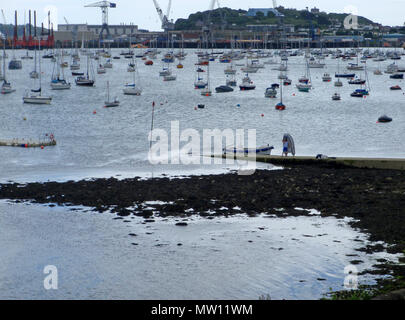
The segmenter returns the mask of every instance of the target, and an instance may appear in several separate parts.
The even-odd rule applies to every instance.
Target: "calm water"
[[[256,218],[238,217],[209,220],[194,218],[188,221],[188,227],[177,227],[174,220],[158,220],[152,224],[142,224],[143,220],[136,218],[127,223],[120,220],[112,220],[113,215],[84,212],[73,212],[63,208],[50,208],[42,206],[9,204],[4,201],[0,203],[0,242],[2,246],[0,253],[0,299],[22,298],[27,299],[255,299],[268,294],[274,299],[318,299],[331,288],[341,290],[345,279],[344,268],[353,260],[363,260],[358,267],[359,272],[375,263],[377,258],[396,259],[388,254],[365,255],[354,250],[361,246],[366,236],[348,227],[346,220],[313,216],[281,219],[260,217]],[[43,270],[48,264],[58,267],[58,291],[46,291],[43,286],[44,275]],[[362,283],[370,283],[371,279],[362,276],[358,279]],[[130,237],[129,233],[136,233],[138,237]],[[353,258],[347,255],[359,255]]]
[[[36,87],[28,75],[33,69],[33,61],[23,61],[23,70],[8,72],[8,79],[18,91],[10,95],[0,97],[0,139],[24,138],[37,140],[44,133],[53,133],[58,141],[57,147],[41,149],[0,148],[0,181],[36,181],[77,179],[87,177],[109,177],[148,176],[162,174],[181,175],[224,172],[235,168],[226,164],[213,166],[150,166],[147,157],[152,101],[156,102],[155,128],[169,129],[171,120],[179,120],[181,129],[192,128],[200,132],[204,129],[257,129],[257,144],[275,144],[277,154],[281,153],[281,138],[286,131],[294,136],[298,155],[371,156],[404,157],[405,97],[402,92],[391,92],[388,87],[403,82],[371,74],[377,64],[369,61],[371,94],[366,100],[349,97],[355,87],[346,85],[339,90],[343,101],[332,103],[331,96],[336,90],[332,83],[322,83],[323,72],[335,73],[338,64],[335,60],[327,59],[328,68],[323,70],[311,69],[315,89],[309,94],[297,92],[295,84],[304,71],[303,57],[290,58],[288,74],[294,85],[284,89],[285,112],[275,112],[274,107],[278,100],[264,99],[264,91],[272,83],[277,82],[278,71],[272,71],[270,66],[250,76],[257,86],[256,91],[215,94],[211,97],[203,97],[194,88],[196,55],[190,51],[182,70],[174,69],[178,81],[165,83],[158,74],[164,65],[156,60],[154,66],[148,67],[138,60],[140,79],[144,91],[141,97],[123,96],[122,87],[132,80],[132,75],[126,72],[128,59],[113,60],[114,68],[103,75],[96,75],[96,88],[73,87],[70,91],[50,91],[49,86],[53,65],[49,60],[42,60],[44,94],[53,94],[52,106],[23,105],[22,98],[26,90]],[[366,256],[355,251],[367,236],[349,228],[346,221],[314,216],[288,219],[239,217],[210,221],[194,218],[186,228],[175,227],[173,219],[146,225],[140,219],[130,219],[129,223],[113,219],[112,215],[87,212],[73,212],[68,209],[0,202],[0,298],[67,299],[81,298],[144,299],[255,299],[268,294],[275,299],[317,299],[330,288],[341,290],[345,276],[342,270],[353,260],[362,260],[359,271],[371,266],[376,259],[386,255]],[[43,267],[54,264],[59,270],[59,290],[51,292],[43,290]],[[224,65],[217,62],[211,65],[212,89],[225,83]],[[121,107],[113,109],[103,109],[107,79],[111,86],[111,95],[120,97]],[[384,125],[376,124],[377,117],[385,113],[394,118],[392,123]],[[200,103],[207,105],[203,111],[193,109]],[[70,70],[66,70],[69,82],[74,83]],[[383,70],[392,61],[386,61],[380,66]],[[243,75],[239,72],[236,79],[240,82]],[[129,237],[128,233],[136,233],[139,237]],[[361,276],[363,283],[371,280]],[[261,168],[273,169],[262,164]],[[17,52],[18,57],[26,53]]]
[[[123,96],[122,89],[125,84],[132,81],[132,75],[126,71],[129,59],[113,60],[114,66],[103,75],[96,75],[96,88],[75,87],[70,71],[66,69],[68,80],[73,84],[71,91],[52,91],[49,87],[53,64],[50,60],[42,59],[44,93],[53,95],[52,106],[24,105],[21,100],[26,90],[37,87],[27,74],[34,69],[32,60],[23,60],[23,70],[8,72],[8,77],[18,92],[0,97],[0,139],[29,138],[36,140],[45,133],[53,132],[58,142],[58,147],[41,150],[30,150],[7,148],[0,149],[2,164],[0,179],[44,180],[64,177],[101,176],[119,172],[124,174],[149,173],[153,170],[147,160],[148,138],[151,121],[151,103],[156,100],[155,128],[169,129],[171,121],[180,120],[180,129],[194,128],[200,132],[204,129],[257,129],[257,145],[274,144],[277,154],[281,153],[281,137],[287,131],[296,139],[297,155],[315,155],[321,153],[331,156],[361,156],[404,157],[405,97],[401,91],[390,91],[389,87],[395,84],[403,85],[403,80],[389,80],[389,75],[375,76],[372,71],[378,66],[377,62],[368,61],[371,95],[366,99],[359,99],[348,96],[357,87],[346,84],[340,89],[334,88],[333,83],[323,83],[321,77],[325,71],[333,75],[337,70],[337,61],[330,58],[326,59],[327,69],[310,69],[315,89],[309,93],[300,93],[294,86],[305,71],[302,57],[290,57],[288,74],[294,85],[284,89],[284,101],[288,108],[285,112],[275,112],[274,105],[279,101],[264,98],[264,91],[272,83],[277,82],[278,71],[273,71],[271,65],[250,76],[257,86],[256,91],[215,94],[211,97],[202,97],[194,87],[197,56],[190,50],[182,70],[172,67],[178,81],[164,83],[159,73],[163,66],[158,58],[153,66],[146,66],[138,59],[140,83],[144,90],[141,97]],[[212,89],[225,83],[224,68],[228,65],[216,62],[211,64]],[[111,95],[119,97],[121,104],[120,108],[108,109],[102,108],[106,95],[106,83],[108,79],[111,86]],[[157,172],[200,172],[202,168],[198,166],[190,167],[163,166],[153,168]],[[375,124],[381,114],[387,114],[395,120],[389,124]],[[333,102],[331,97],[336,90],[340,91],[343,101]],[[205,110],[193,110],[199,102],[207,105]],[[392,61],[388,60],[380,64],[383,71]],[[217,166],[203,169],[217,171],[223,167]],[[83,72],[87,60],[82,56],[81,63]],[[237,77],[240,84],[243,74],[239,70]],[[348,63],[341,62],[341,72]],[[26,52],[19,51],[15,55],[22,56]],[[365,72],[357,72],[363,79]]]

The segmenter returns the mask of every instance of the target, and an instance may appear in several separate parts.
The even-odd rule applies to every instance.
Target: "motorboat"
[[[30,78],[33,79],[38,79],[39,77],[39,73],[36,71],[31,71],[30,74]]]
[[[394,86],[393,86],[389,89],[392,90],[402,90],[402,88],[398,85]]]
[[[112,64],[110,59],[109,59],[104,63],[103,67],[106,68],[113,68],[113,64]]]
[[[242,82],[243,83],[239,86],[241,91],[243,91],[254,90],[256,87],[251,80],[247,74],[243,79]]]
[[[356,74],[352,73],[354,74],[350,73],[345,73],[341,74],[335,74],[335,78],[355,78]]]
[[[341,100],[341,97],[339,93],[335,93],[332,97],[332,100],[337,101]]]
[[[105,67],[104,66],[100,64],[97,68],[97,74],[105,74],[107,72]]]
[[[233,92],[234,90],[231,86],[223,85],[224,86],[220,86],[216,88],[215,87],[215,91],[218,93],[222,93]]]
[[[268,98],[276,98],[277,96],[277,91],[274,87],[270,87],[266,89],[265,93],[265,97]]]
[[[9,62],[8,69],[11,70],[18,70],[22,69],[22,61],[20,60],[16,60],[18,59],[14,58]]]
[[[73,61],[73,62],[70,67],[70,70],[75,71],[73,70],[78,70],[80,69],[80,65],[77,61]]]
[[[349,81],[348,83],[352,85],[364,85],[366,82],[367,81],[359,78],[358,79],[354,79]]]
[[[332,80],[332,78],[329,73],[325,73],[322,78],[323,82],[331,82]]]
[[[260,155],[271,155],[272,149],[273,151],[275,147],[268,145],[256,148],[251,148],[231,147],[227,147],[223,149],[223,153],[224,155],[228,154],[237,155],[243,155],[248,156],[249,154]]]
[[[301,92],[309,92],[312,87],[312,85],[310,84],[305,84],[301,83],[296,85],[297,89]]]
[[[176,75],[167,75],[166,77],[165,75],[163,80],[166,81],[174,81],[178,78],[177,77]]]
[[[171,72],[168,68],[164,68],[160,73],[159,71],[159,75],[163,77],[168,76],[172,75],[171,74]]]
[[[302,83],[307,84],[309,82],[309,78],[308,78],[305,76],[302,77],[298,79],[299,83]]]
[[[388,123],[393,121],[394,120],[386,115],[384,115],[382,116],[378,119],[378,123]]]
[[[334,86],[337,87],[342,87],[343,86],[343,82],[342,81],[341,82],[339,78],[336,82],[335,80]]]
[[[404,79],[404,74],[402,73],[396,73],[389,76],[391,77],[389,78],[394,79]]]
[[[356,64],[350,64],[347,66],[347,70],[359,71],[364,70],[364,66]]]
[[[284,86],[288,86],[292,84],[292,80],[287,78],[283,80],[283,84]]]
[[[353,97],[359,97],[361,98],[365,96],[369,95],[369,94],[368,90],[364,89],[357,89],[350,95]]]

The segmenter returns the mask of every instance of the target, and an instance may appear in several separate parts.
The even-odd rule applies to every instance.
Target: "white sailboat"
[[[56,67],[56,73],[52,75],[51,84],[50,83],[52,90],[67,90],[71,88],[71,84],[67,82],[64,76],[64,71],[62,67],[61,69],[61,65],[63,65],[63,55],[59,55],[61,54],[59,52],[57,59],[57,60],[54,65],[54,72],[55,70],[55,65]],[[62,73],[61,71],[62,68]]]
[[[211,66],[207,65],[207,87],[202,90],[201,93],[202,96],[212,96],[212,92],[210,88],[210,67]]]
[[[170,81],[175,81],[177,78],[177,76],[173,74],[172,73],[172,72],[170,68],[170,64],[168,62],[167,67],[167,74],[162,77],[164,77],[163,79],[165,82]]]
[[[24,97],[23,98],[23,102],[29,104],[50,104],[52,100],[52,97],[48,96],[42,96],[42,86],[41,63],[41,59],[39,59],[39,89],[37,90],[31,90],[31,92],[28,91]]]
[[[337,87],[341,87],[343,86],[343,82],[340,79],[339,77],[337,81],[335,81],[334,86]],[[340,74],[340,60],[338,60],[338,70],[337,74]]]
[[[94,72],[89,55],[87,55],[87,71],[85,76],[79,76],[75,81],[77,86],[82,86],[93,87],[95,83],[94,76]]]
[[[134,59],[132,57],[133,62],[133,66],[134,70],[133,75],[133,83],[131,84],[126,84],[125,88],[123,89],[123,93],[126,95],[131,95],[140,96],[142,92],[142,90],[139,86],[139,84],[137,87],[136,78],[137,72],[136,63]],[[139,78],[139,75],[138,76]]]
[[[1,81],[3,81],[3,83],[1,87],[1,94],[9,94],[16,91],[14,90],[9,82],[7,82],[6,71],[6,57],[5,46],[6,40],[5,42],[6,37],[4,35],[3,42],[3,72],[1,76]]]
[[[34,79],[38,79],[39,75],[37,71],[37,49],[35,45],[34,61],[34,70],[30,72],[30,78]]]
[[[109,81],[107,81],[107,100],[105,102],[105,107],[107,108],[114,107],[118,107],[120,103],[117,98],[114,98],[114,100],[110,101],[110,90]]]

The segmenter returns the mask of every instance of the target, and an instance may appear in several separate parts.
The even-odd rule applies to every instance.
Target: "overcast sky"
[[[97,2],[96,0],[13,0],[10,7],[10,0],[0,0],[0,8],[4,10],[8,24],[14,21],[14,10],[19,10],[19,23],[24,23],[24,9],[26,13],[26,20],[28,24],[28,9],[37,10],[38,18],[38,26],[46,17],[46,12],[49,10],[57,12],[52,14],[53,20],[63,24],[65,16],[70,23],[80,23],[101,24],[101,10],[97,8],[84,8],[85,4]],[[303,9],[307,6],[311,8],[315,6],[326,12],[340,12],[357,11],[359,15],[364,16],[374,21],[387,25],[404,25],[405,19],[405,0],[281,0],[277,0],[278,5],[293,8]],[[133,23],[144,29],[159,30],[161,25],[152,0],[112,0],[117,4],[117,8],[110,9],[109,24]],[[172,0],[173,4],[169,17],[173,19],[182,18],[187,18],[190,13],[207,10],[209,6],[210,0]],[[230,7],[235,9],[266,8],[274,6],[272,0],[219,0],[221,7]],[[168,0],[157,0],[166,13]]]

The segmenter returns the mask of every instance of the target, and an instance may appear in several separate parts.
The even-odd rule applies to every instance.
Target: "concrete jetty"
[[[325,159],[316,159],[316,157],[304,156],[292,156],[286,157],[271,155],[258,155],[254,157],[239,155],[228,154],[226,155],[221,155],[218,157],[231,158],[239,160],[246,160],[266,163],[270,163],[277,166],[311,165],[328,164],[359,168],[380,169],[405,170],[405,159],[389,158],[368,158],[346,157],[333,157]]]

